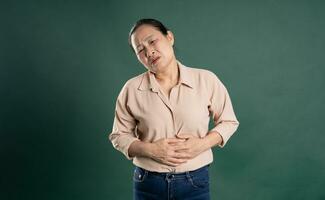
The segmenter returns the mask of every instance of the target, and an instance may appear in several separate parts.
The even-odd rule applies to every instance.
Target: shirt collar
[[[148,90],[150,89],[155,92],[158,92],[159,85],[153,73],[148,70],[144,75],[140,84],[138,88],[140,90]],[[187,67],[177,60],[177,62],[179,69],[180,77],[179,82],[193,89],[194,87],[193,81],[190,73]]]

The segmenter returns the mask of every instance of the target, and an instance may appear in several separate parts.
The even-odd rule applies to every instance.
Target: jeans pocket
[[[209,173],[207,169],[205,168],[202,170],[201,170],[198,172],[190,174],[189,179],[189,181],[194,188],[204,188],[209,186]]]
[[[145,179],[147,175],[147,171],[139,167],[136,167],[134,171],[133,177],[133,181],[136,182],[143,182]]]

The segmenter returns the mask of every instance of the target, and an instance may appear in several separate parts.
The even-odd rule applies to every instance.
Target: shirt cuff
[[[114,132],[110,134],[109,139],[112,143],[114,148],[123,153],[128,160],[132,160],[133,158],[134,157],[130,157],[128,153],[128,150],[131,144],[135,141],[141,141],[136,137],[135,137],[128,135],[122,135]]]
[[[129,138],[128,141],[126,141],[127,144],[125,146],[122,151],[122,152],[126,157],[128,160],[133,160],[134,157],[130,157],[129,152],[130,151],[128,151],[131,144],[135,141],[141,141],[137,138]]]
[[[214,127],[214,128],[210,130],[210,132],[214,131],[219,133],[221,135],[222,139],[223,140],[221,144],[217,145],[221,148],[223,148],[226,144],[230,138],[236,130],[239,124],[233,125],[235,124],[229,124],[223,123],[225,124],[220,124]]]

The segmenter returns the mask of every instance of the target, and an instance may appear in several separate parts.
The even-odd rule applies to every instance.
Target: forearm
[[[203,139],[205,143],[205,147],[206,145],[207,149],[212,148],[218,145],[221,145],[223,142],[222,136],[217,132],[215,131],[210,131]]]
[[[132,157],[149,157],[153,156],[151,155],[152,149],[151,151],[152,143],[139,141],[134,141],[129,147],[128,152],[131,158]]]

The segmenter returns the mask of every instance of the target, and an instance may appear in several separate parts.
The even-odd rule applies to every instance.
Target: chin
[[[165,67],[165,65],[159,64],[160,65],[156,65],[151,67],[154,72],[155,70],[155,72],[163,70]]]

